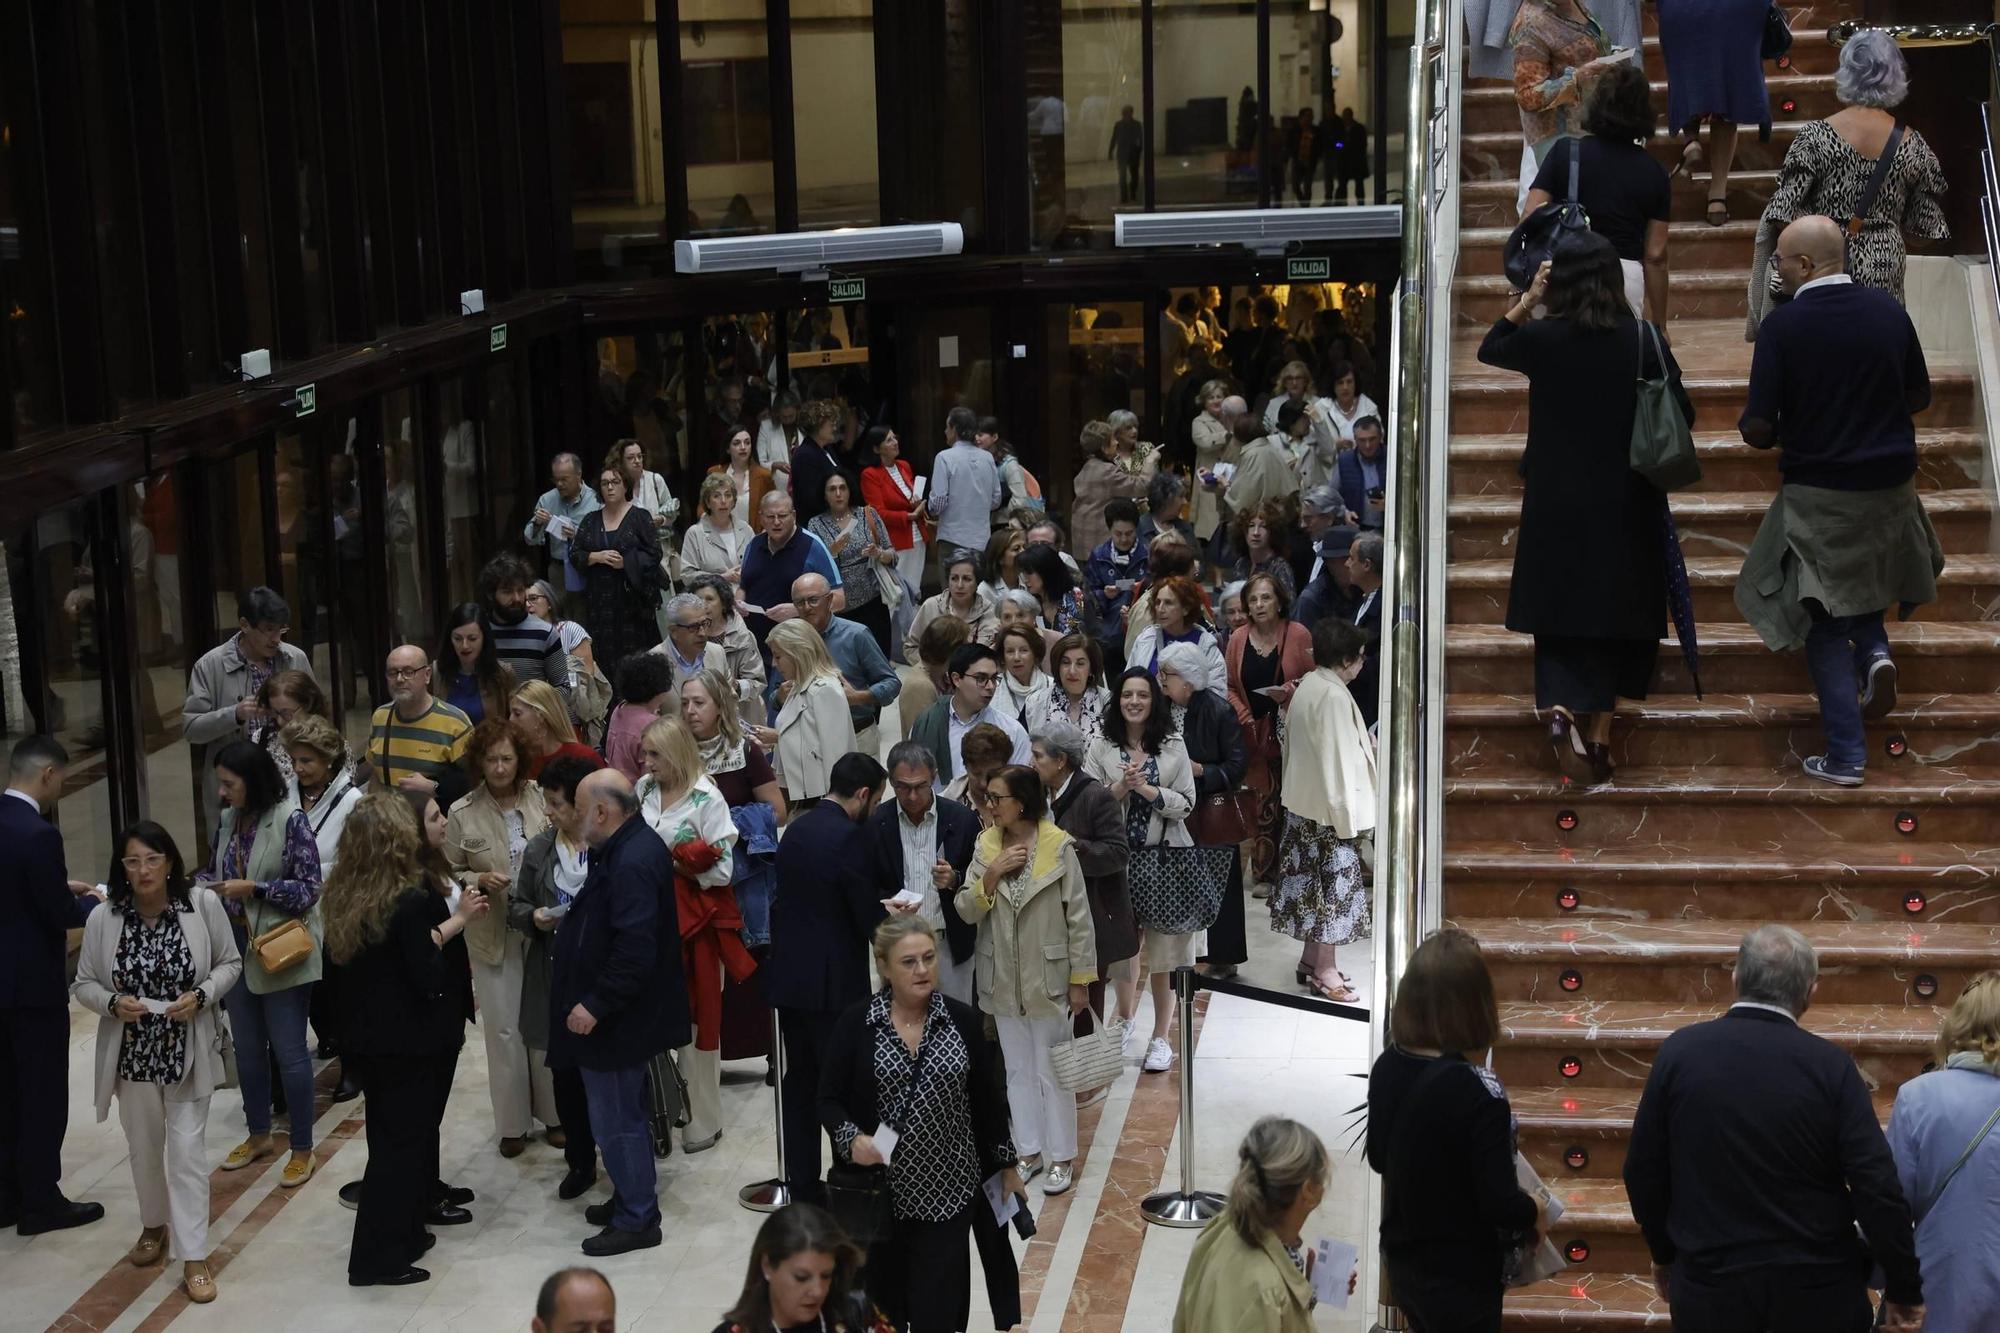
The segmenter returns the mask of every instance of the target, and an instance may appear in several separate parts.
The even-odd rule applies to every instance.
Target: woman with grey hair
[[[719,575],[699,574],[687,579],[687,589],[703,599],[710,615],[703,632],[709,641],[723,647],[729,677],[737,683],[740,718],[745,725],[758,726],[765,722],[764,688],[766,683],[765,669],[757,642],[737,609],[734,588]]]
[[[1171,472],[1159,472],[1150,482],[1147,491],[1147,512],[1142,514],[1138,526],[1139,540],[1148,546],[1163,531],[1178,531],[1199,549],[1195,529],[1188,517],[1188,488],[1182,478]]]
[[[1215,379],[1202,384],[1198,396],[1200,410],[1191,427],[1195,456],[1195,476],[1211,474],[1219,463],[1234,464],[1237,451],[1231,429],[1233,423],[1224,410],[1229,400],[1229,385],[1225,380]],[[1193,496],[1193,527],[1198,540],[1205,541],[1213,531],[1220,515],[1214,493],[1202,487]]]
[[[1887,290],[1902,301],[1907,239],[1941,240],[1950,234],[1941,198],[1947,187],[1940,164],[1923,137],[1892,113],[1908,94],[1908,68],[1894,40],[1884,32],[1860,31],[1841,48],[1835,90],[1844,107],[1829,118],[1802,126],[1785,156],[1778,184],[1762,214],[1750,279],[1746,340],[1754,342],[1761,319],[1769,312],[1775,271],[1769,266],[1779,233],[1793,220],[1818,213],[1846,223],[1858,208],[1879,159],[1893,153],[1879,189],[1862,213],[1860,234],[1849,234],[1846,271],[1854,282]]]

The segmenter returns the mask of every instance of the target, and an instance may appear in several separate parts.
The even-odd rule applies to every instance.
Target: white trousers
[[[1620,262],[1623,271],[1624,293],[1635,318],[1644,318],[1644,271],[1641,262],[1621,258]]]
[[[531,1056],[519,1023],[527,940],[511,930],[504,939],[501,963],[494,965],[472,960],[473,982],[488,1066],[489,1086],[497,1133],[501,1138],[525,1138],[532,1134],[537,1117],[547,1126],[561,1123],[555,1104],[552,1076],[539,1052]]]
[[[937,930],[939,944],[938,971],[938,987],[947,996],[976,1009],[973,997],[975,981],[975,962],[971,957],[959,963],[951,960],[948,946],[944,943],[943,930],[940,925]]]
[[[926,544],[920,539],[913,541],[910,548],[897,552],[897,570],[921,598],[928,551]]]
[[[1070,1037],[1070,1020],[996,1017],[996,1026],[1006,1066],[1006,1083],[1016,1152],[1021,1158],[1044,1156],[1048,1162],[1072,1162],[1078,1150],[1077,1098],[1057,1085],[1051,1058],[1052,1047]]]
[[[116,1086],[119,1117],[127,1139],[142,1228],[168,1227],[167,1259],[171,1262],[202,1261],[209,1257],[208,1234],[210,1201],[209,1168],[204,1139],[210,1097],[170,1101],[168,1088],[161,1084],[120,1080]]]
[[[687,1081],[689,1122],[681,1132],[683,1146],[712,1138],[721,1128],[720,1081],[720,1050],[700,1051],[691,1043],[676,1049],[676,1058],[683,1077]]]

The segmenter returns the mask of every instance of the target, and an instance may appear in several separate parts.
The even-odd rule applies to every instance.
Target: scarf
[[[1049,692],[1053,684],[1052,679],[1038,667],[1027,685],[1020,684],[1010,674],[1003,671],[1001,678],[1005,685],[1013,702],[1013,713],[1017,720],[1024,715],[1032,701]]]
[[[735,772],[746,765],[746,742],[741,740],[731,745],[723,732],[719,731],[714,737],[706,740],[698,740],[698,747],[703,759],[705,771],[711,777],[722,773]]]
[[[1982,1052],[1973,1050],[1953,1051],[1946,1059],[1946,1068],[1968,1070],[2000,1078],[2000,1065],[1988,1060]]]

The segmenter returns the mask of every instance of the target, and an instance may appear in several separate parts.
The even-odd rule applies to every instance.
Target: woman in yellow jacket
[[[1255,1122],[1239,1149],[1239,1165],[1223,1211],[1203,1230],[1185,1271],[1172,1333],[1313,1333],[1312,1296],[1302,1232],[1307,1219],[1324,1197],[1330,1177],[1330,1155],[1311,1129],[1289,1119],[1270,1115]]]

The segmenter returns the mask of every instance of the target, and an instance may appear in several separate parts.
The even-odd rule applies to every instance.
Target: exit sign
[[[295,418],[303,418],[316,412],[316,383],[299,386],[295,392]]]
[[[1288,258],[1286,274],[1288,282],[1323,282],[1331,280],[1331,257]]]
[[[853,278],[851,279],[830,279],[828,286],[828,298],[831,303],[848,303],[864,301],[866,297],[865,279]]]
[[[504,322],[489,328],[489,351],[495,353],[503,351],[508,347],[508,326]]]

